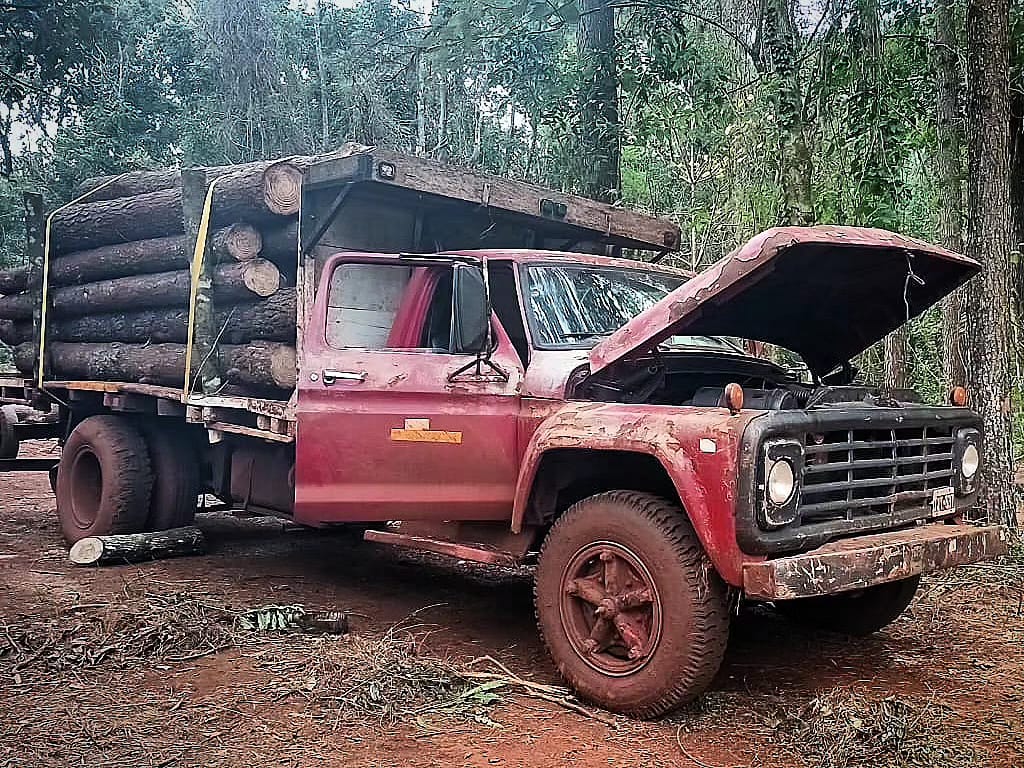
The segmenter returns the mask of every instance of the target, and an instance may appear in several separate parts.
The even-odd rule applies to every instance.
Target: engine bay
[[[593,375],[584,370],[570,380],[566,393],[568,398],[609,402],[706,407],[725,406],[725,387],[735,382],[743,388],[744,408],[755,410],[783,410],[860,405],[896,407],[902,404],[920,402],[912,390],[883,392],[880,388],[853,384],[807,383],[774,362],[756,357],[708,352],[666,352],[624,362]]]

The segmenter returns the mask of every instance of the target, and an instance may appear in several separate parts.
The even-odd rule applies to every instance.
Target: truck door
[[[510,518],[518,469],[516,439],[522,366],[510,342],[493,316],[493,366],[475,363],[482,344],[465,338],[474,315],[483,334],[483,283],[479,267],[457,262],[344,254],[327,261],[304,339],[303,368],[298,379],[295,520],[309,524],[350,521],[413,520],[498,520]]]

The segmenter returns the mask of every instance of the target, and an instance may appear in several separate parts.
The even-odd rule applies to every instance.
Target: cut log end
[[[230,256],[239,261],[248,261],[257,257],[262,249],[262,237],[259,231],[250,224],[234,224],[223,230],[223,238],[224,248]]]
[[[78,565],[90,565],[98,563],[102,558],[104,549],[102,539],[98,537],[87,537],[76,542],[72,545],[69,556],[72,563]]]
[[[303,174],[301,169],[295,165],[286,161],[270,165],[264,172],[263,183],[264,199],[267,209],[274,213],[287,216],[292,216],[298,214]]]
[[[246,288],[258,296],[265,298],[273,294],[279,289],[281,282],[280,272],[274,264],[264,259],[253,259],[243,264],[242,281]]]

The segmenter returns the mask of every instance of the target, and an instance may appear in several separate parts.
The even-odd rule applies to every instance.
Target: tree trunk
[[[1009,100],[1007,74],[1009,70],[1009,0],[968,0],[966,11],[966,54],[968,81],[968,146],[967,253],[983,265],[982,273],[968,284],[967,298],[973,321],[966,324],[968,343],[967,382],[973,405],[985,423],[985,460],[982,465],[979,503],[982,513],[1010,525],[1016,524],[1016,496],[1013,483],[1011,356],[1014,352],[1011,340],[1011,270],[1012,226],[1009,193]]]
[[[71,379],[132,382],[180,387],[183,383],[186,345],[182,344],[70,343],[53,342],[48,345],[54,376]],[[219,362],[229,382],[246,387],[289,389],[295,386],[296,366],[295,347],[274,342],[258,341],[243,345],[221,345],[218,350]],[[16,347],[16,364],[21,371],[21,365],[34,360],[35,344],[31,342]]]
[[[172,236],[182,232],[180,189],[168,189],[145,194],[97,202],[87,202],[66,207],[51,219],[50,243],[50,256],[129,241]]]
[[[183,271],[138,275],[55,289],[51,294],[51,305],[55,314],[67,316],[140,309],[144,307],[187,305],[191,294],[190,271]],[[229,303],[252,300],[254,296],[266,297],[276,292],[280,285],[280,272],[272,263],[262,259],[255,259],[251,261],[218,265],[212,274],[215,299]],[[4,302],[18,297],[2,297],[0,301],[0,317],[4,317]]]
[[[815,220],[812,186],[812,161],[806,138],[802,86],[799,72],[796,25],[790,0],[764,0],[762,11],[763,24],[761,54],[759,64],[761,71],[772,78],[771,100],[776,114],[780,184],[784,201],[779,223],[794,225],[812,225]]]
[[[908,328],[905,324],[889,334],[884,341],[883,382],[886,389],[890,391],[907,388],[909,384],[907,372],[908,368],[909,337]]]
[[[963,252],[963,171],[961,157],[962,138],[959,109],[961,82],[957,52],[953,0],[937,0],[935,6],[935,42],[933,55],[935,72],[937,150],[935,154],[935,180],[937,199],[937,227],[940,244],[955,252]],[[943,327],[944,372],[947,387],[963,386],[966,381],[964,318],[963,308],[965,289],[961,287],[947,298],[942,305]]]
[[[56,319],[51,326],[52,338],[59,341],[74,342],[181,343],[187,343],[188,310],[182,306],[137,311],[85,315],[77,317]],[[244,344],[254,339],[294,343],[296,333],[296,300],[294,288],[279,291],[263,301],[217,308],[214,321],[215,331],[221,343]],[[32,328],[28,325],[29,336],[22,336],[22,323],[12,323],[13,328],[6,330],[0,323],[0,338],[13,346],[32,338]],[[11,335],[12,341],[7,341],[5,334]]]
[[[202,531],[194,525],[166,530],[134,534],[110,535],[87,537],[76,542],[71,548],[69,555],[70,561],[76,565],[92,565],[123,564],[203,553],[206,544]]]
[[[601,201],[612,202],[618,200],[620,185],[620,123],[618,105],[618,83],[615,50],[615,20],[614,3],[610,0],[578,0],[580,14],[577,32],[577,45],[580,64],[580,132],[581,144],[579,156],[582,162],[580,173],[580,189],[583,194]]]
[[[6,295],[19,293],[26,290],[33,282],[33,272],[30,266],[23,266],[1,271],[0,272],[0,295]]]
[[[321,125],[320,151],[326,150],[330,136],[330,113],[327,90],[327,83],[325,59],[323,45],[323,0],[317,0],[314,17],[315,48],[318,76],[318,89]]]

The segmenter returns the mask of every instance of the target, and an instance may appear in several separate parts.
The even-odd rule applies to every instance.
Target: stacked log
[[[181,172],[175,168],[85,179],[74,191],[75,201],[52,216],[48,273],[47,359],[52,378],[127,381],[179,387],[183,385],[192,278],[193,244],[183,224]],[[217,364],[228,385],[255,392],[280,392],[294,387],[296,298],[294,284],[297,246],[297,218],[303,170],[314,158],[301,157],[203,169],[213,188],[206,262],[211,265],[213,314],[217,331]],[[39,330],[34,325],[42,282],[40,271],[21,267],[0,272],[0,340],[15,349],[15,366],[27,375],[37,363]]]

